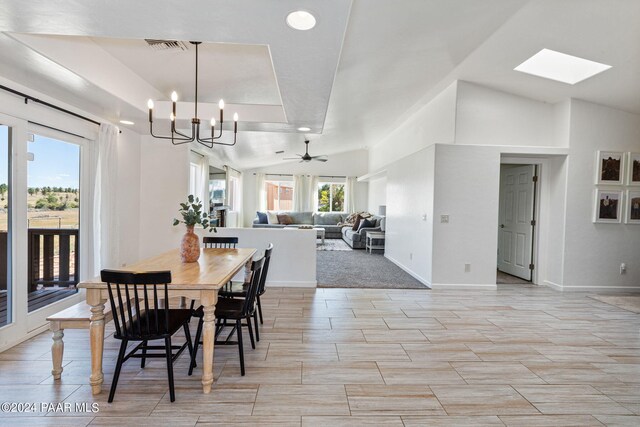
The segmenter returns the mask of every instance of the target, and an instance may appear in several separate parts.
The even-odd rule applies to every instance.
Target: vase
[[[180,253],[181,259],[183,263],[190,263],[195,262],[199,259],[200,253],[200,244],[198,235],[194,233],[194,226],[187,226],[187,231],[183,237],[181,242]]]

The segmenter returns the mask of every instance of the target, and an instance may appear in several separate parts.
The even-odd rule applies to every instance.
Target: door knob
[[[504,228],[505,227],[504,224],[500,224],[500,228]]]

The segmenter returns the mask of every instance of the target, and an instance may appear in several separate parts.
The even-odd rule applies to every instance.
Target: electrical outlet
[[[449,215],[441,215],[441,223],[449,223]]]
[[[626,274],[627,268],[626,263],[621,263],[620,268],[620,273],[621,275]]]
[[[466,263],[464,266],[464,271],[466,272],[470,272],[471,270],[471,265],[470,263]]]

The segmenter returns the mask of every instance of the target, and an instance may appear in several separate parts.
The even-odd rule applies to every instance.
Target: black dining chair
[[[252,344],[254,348],[251,319],[255,310],[255,301],[265,260],[263,257],[259,260],[251,262],[251,270],[252,276],[244,299],[228,298],[222,298],[218,300],[215,309],[215,317],[217,321],[215,335],[215,345],[238,345],[241,373],[243,377],[245,374],[244,361],[244,353],[242,337],[242,321],[245,320],[249,331]],[[195,316],[199,317],[198,327],[196,333],[189,372],[190,376],[196,364],[196,356],[202,333],[204,316],[202,306],[196,310]],[[219,341],[217,338],[221,333],[229,320],[236,322],[230,325],[232,329],[224,341]],[[229,341],[235,332],[238,341]]]
[[[188,325],[191,318],[191,309],[169,309],[168,285],[171,281],[171,271],[139,272],[132,272],[109,270],[101,270],[101,280],[107,284],[111,308],[115,329],[114,338],[121,340],[121,343],[108,401],[112,403],[123,363],[130,358],[140,358],[143,369],[147,358],[166,358],[171,402],[175,402],[175,395],[173,371],[173,363],[187,347],[192,355],[193,348]],[[182,345],[172,345],[171,337],[182,328],[187,341]],[[132,341],[141,342],[126,354],[127,344]],[[148,341],[164,340],[164,345],[148,345]],[[165,350],[161,353],[148,353],[149,350]],[[159,299],[164,299],[164,307],[160,308]]]
[[[258,315],[260,319],[260,324],[263,324],[263,318],[260,298],[266,291],[266,279],[267,279],[271,256],[274,246],[270,242],[268,246],[265,250],[264,255],[265,264],[264,262],[256,296],[257,309],[253,315],[256,340],[260,340],[259,336]],[[245,298],[247,293],[248,283],[230,282],[219,293],[220,296],[227,297]]]
[[[215,237],[207,236],[203,238],[203,243],[205,248],[236,248],[239,241],[238,237]]]

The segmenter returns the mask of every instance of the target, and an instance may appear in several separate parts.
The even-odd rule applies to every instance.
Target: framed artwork
[[[625,223],[630,224],[640,224],[640,190],[627,190],[627,198],[625,218]]]
[[[613,190],[597,189],[596,194],[594,210],[594,223],[621,223],[622,211],[623,194],[622,190]]]
[[[597,151],[597,171],[596,184],[619,185],[623,185],[624,173],[624,152]]]
[[[629,153],[628,156],[627,175],[627,179],[626,184],[632,186],[640,186],[640,153]]]

